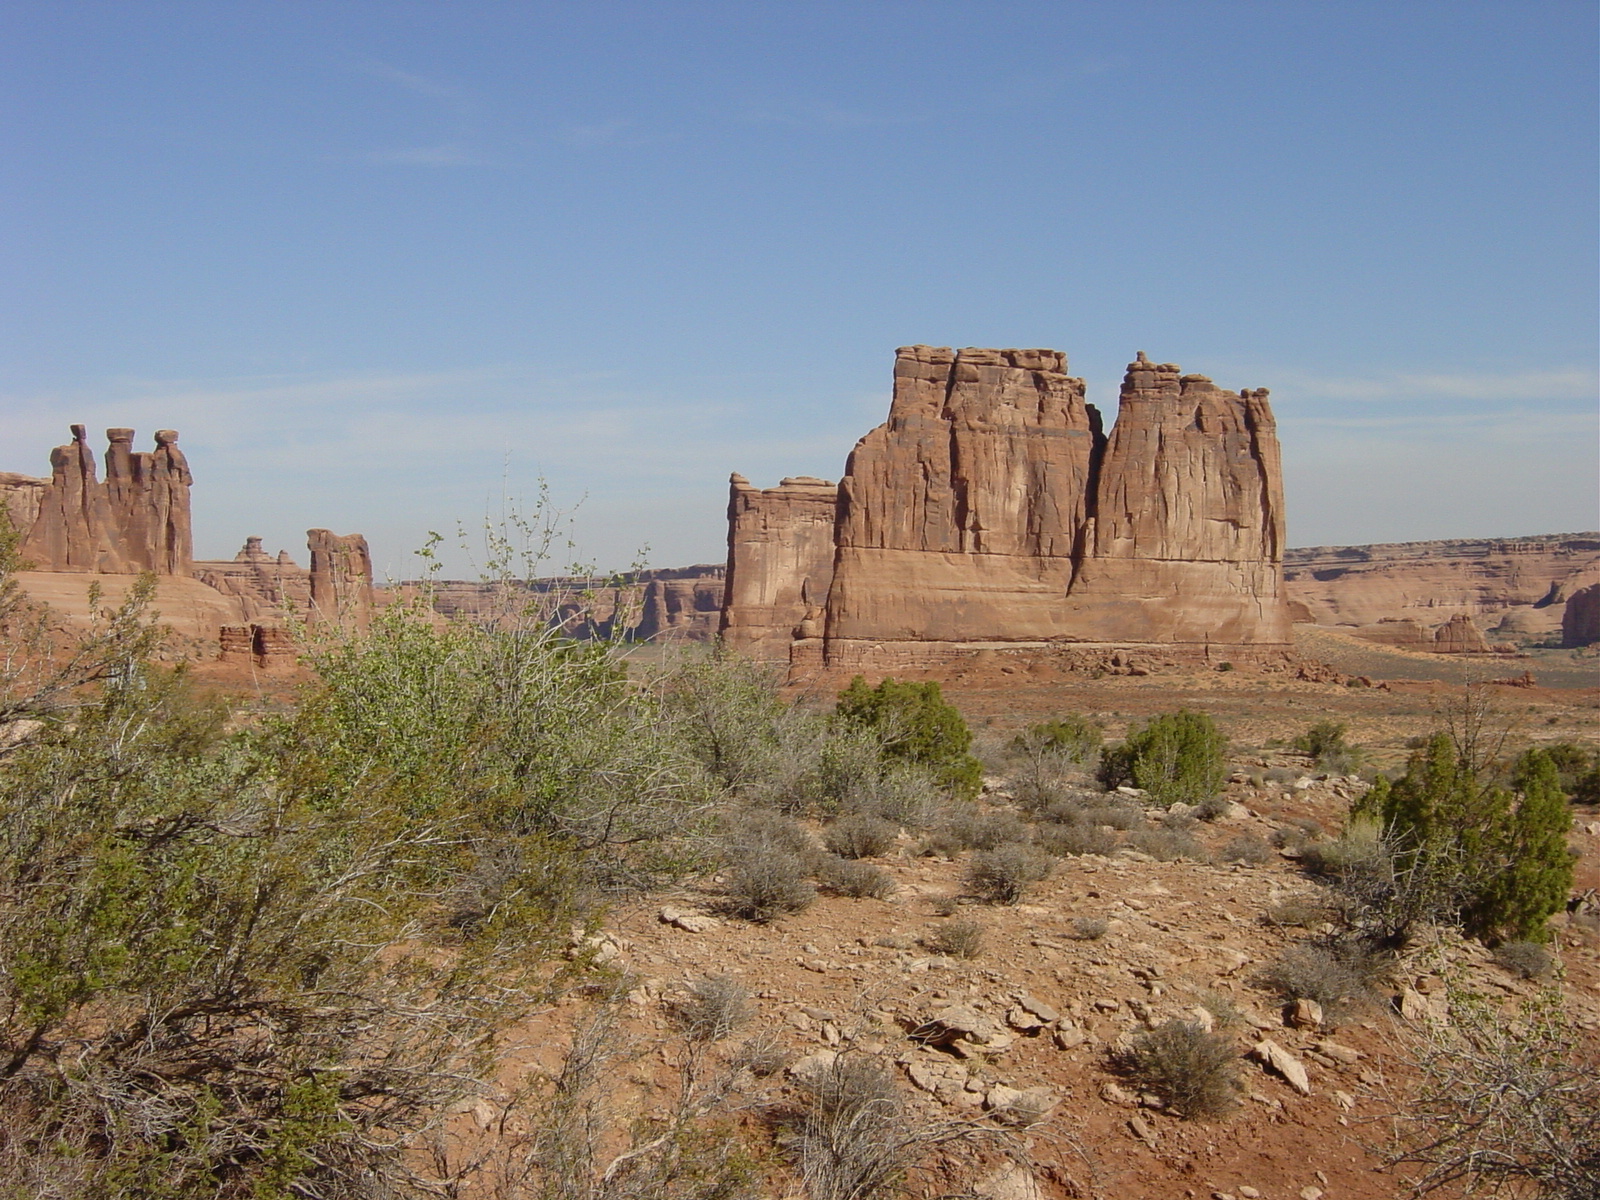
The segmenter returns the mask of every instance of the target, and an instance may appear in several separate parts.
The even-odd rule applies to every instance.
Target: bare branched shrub
[[[1205,1031],[1199,1024],[1174,1020],[1136,1035],[1127,1050],[1115,1058],[1116,1066],[1141,1089],[1157,1095],[1164,1104],[1186,1119],[1216,1119],[1230,1114],[1236,1106],[1242,1089],[1237,1070],[1239,1054],[1229,1037]]]
[[[1585,1044],[1564,1009],[1559,989],[1550,988],[1510,1013],[1475,995],[1456,990],[1449,992],[1451,1022],[1427,1022],[1407,1032],[1402,1053],[1421,1080],[1414,1094],[1397,1097],[1392,1117],[1401,1133],[1392,1160],[1419,1170],[1412,1183],[1419,1195],[1446,1189],[1562,1200],[1590,1200],[1600,1194],[1600,1065],[1592,1041]]]
[[[894,1194],[908,1171],[935,1148],[949,1143],[995,1136],[967,1122],[934,1122],[920,1118],[907,1106],[889,1068],[867,1055],[844,1052],[827,1068],[803,1082],[809,1099],[795,1129],[794,1146],[806,1192],[812,1200],[869,1200]]]
[[[1549,974],[1555,964],[1555,960],[1549,949],[1542,944],[1524,941],[1514,941],[1501,944],[1493,953],[1493,961],[1502,968],[1523,979],[1539,979]]]
[[[734,914],[759,924],[808,908],[816,899],[816,889],[809,880],[807,866],[799,857],[767,844],[740,847],[724,875],[724,886],[727,906]]]
[[[975,959],[982,955],[985,932],[982,923],[969,919],[953,919],[939,926],[926,939],[926,946],[934,953],[956,958]]]
[[[1094,855],[1107,856],[1113,852],[1119,843],[1117,836],[1098,826],[1086,825],[1067,825],[1048,823],[1037,827],[1036,836],[1037,844],[1048,853],[1058,856]]]
[[[555,1074],[534,1081],[495,1127],[491,1154],[472,1166],[473,1195],[569,1200],[754,1200],[759,1194],[760,1166],[723,1114],[736,1071],[715,1071],[703,1049],[692,1045],[685,1056],[676,1089],[646,1120],[634,1124],[622,1149],[616,1147],[615,1131],[628,1126],[614,1098],[622,1069],[636,1060],[618,1032],[615,1002],[605,1002],[580,1024]]]
[[[895,824],[869,814],[853,813],[842,817],[824,832],[824,845],[835,854],[845,859],[858,859],[882,855],[893,846],[900,829]]]
[[[1244,833],[1233,838],[1223,847],[1218,856],[1219,860],[1226,863],[1235,862],[1253,865],[1261,865],[1272,861],[1275,856],[1270,846],[1258,835],[1251,833]]]
[[[673,1017],[686,1036],[695,1041],[717,1041],[729,1036],[750,1020],[749,990],[742,984],[729,976],[705,976],[691,983],[684,998],[674,1005]]]
[[[966,873],[966,884],[973,894],[989,903],[1013,905],[1019,902],[1030,884],[1048,877],[1053,867],[1053,859],[1049,854],[1033,846],[1016,843],[1011,843],[974,853]]]
[[[831,856],[821,860],[816,869],[816,877],[823,887],[836,894],[856,898],[886,899],[893,894],[897,886],[892,875],[880,866],[850,859]]]
[[[1078,940],[1097,940],[1105,935],[1109,930],[1109,922],[1106,918],[1081,916],[1074,918],[1071,924],[1070,936]]]
[[[789,1065],[794,1056],[786,1050],[778,1039],[769,1034],[763,1034],[751,1038],[740,1045],[730,1059],[730,1065],[736,1070],[747,1070],[759,1078],[765,1078],[776,1074]]]

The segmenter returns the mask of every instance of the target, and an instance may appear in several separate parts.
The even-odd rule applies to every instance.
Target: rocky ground
[[[964,858],[922,857],[912,833],[875,860],[898,885],[887,900],[823,896],[809,909],[762,926],[720,915],[718,877],[615,909],[603,924],[601,951],[624,986],[621,1071],[606,1094],[612,1123],[668,1110],[680,1094],[687,1051],[673,1018],[688,986],[707,976],[729,976],[750,992],[751,1021],[711,1048],[708,1062],[733,1063],[755,1037],[782,1068],[768,1075],[737,1073],[726,1105],[756,1145],[772,1142],[775,1116],[794,1107],[804,1076],[842,1051],[871,1055],[893,1067],[915,1122],[993,1129],[997,1139],[916,1179],[920,1195],[978,1194],[1002,1200],[1085,1196],[1140,1200],[1173,1197],[1356,1200],[1403,1195],[1403,1179],[1383,1165],[1391,1114],[1407,1093],[1406,1044],[1426,1016],[1445,1013],[1445,987],[1459,984],[1512,1004],[1537,989],[1491,961],[1485,948],[1442,934],[1416,949],[1384,986],[1346,1017],[1293,1009],[1261,983],[1261,971],[1308,931],[1268,922],[1273,906],[1316,891],[1289,847],[1257,865],[1157,861],[1135,850],[1065,858],[1014,907],[980,905],[963,894]],[[1435,727],[1440,694],[1425,683],[1389,691],[1260,678],[1237,672],[1069,681],[1033,677],[953,680],[946,691],[990,737],[1051,712],[1101,712],[1114,726],[1188,703],[1214,713],[1237,748],[1228,814],[1193,831],[1210,852],[1247,833],[1264,840],[1307,820],[1336,831],[1361,784],[1354,777],[1314,778],[1305,759],[1278,747],[1316,718],[1344,719],[1377,761],[1402,759],[1405,739]],[[1170,1017],[1207,1022],[1234,1040],[1246,1092],[1233,1117],[1208,1123],[1177,1119],[1111,1069],[1112,1050]],[[1556,942],[1565,1006],[1591,1046],[1600,1049],[1600,921],[1560,917]],[[1538,739],[1598,740],[1600,692],[1508,687],[1502,710]],[[555,1072],[573,1029],[596,1005],[576,996],[528,1028],[507,1062]],[[1600,886],[1600,811],[1578,812],[1579,890]],[[982,926],[982,952],[970,959],[934,953],[941,930],[963,920]],[[1003,784],[993,779],[985,804],[1005,807]],[[772,1196],[785,1194],[775,1166]]]

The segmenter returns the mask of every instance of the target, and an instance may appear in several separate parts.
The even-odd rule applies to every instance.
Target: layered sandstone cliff
[[[761,657],[847,668],[928,664],[989,645],[1154,644],[1189,647],[1201,654],[1282,651],[1291,638],[1282,592],[1283,503],[1278,445],[1266,391],[1232,393],[1140,354],[1124,380],[1118,421],[1109,439],[1062,354],[1049,350],[951,349],[915,346],[898,351],[890,419],[859,441],[847,464],[831,529],[826,526],[828,486],[815,480],[803,499],[785,485],[761,493],[736,476],[730,506],[729,589],[722,626],[731,646]],[[831,533],[831,584],[819,609],[815,584],[829,574],[823,540]]]
[[[729,553],[718,629],[727,646],[754,657],[787,660],[789,645],[801,623],[818,621],[832,581],[838,488],[831,482],[811,477],[790,477],[772,489],[756,489],[740,474],[731,475],[728,513]]]
[[[1469,615],[1480,629],[1497,641],[1550,639],[1560,633],[1569,598],[1588,584],[1600,581],[1600,533],[1575,533],[1507,539],[1463,539],[1334,547],[1313,547],[1287,550],[1284,561],[1286,587],[1295,620],[1349,628],[1375,640],[1391,640],[1380,626],[1406,621],[1416,625],[1419,643],[1457,614]]]
[[[1562,628],[1562,645],[1566,647],[1582,647],[1600,642],[1600,584],[1592,584],[1575,592],[1568,600],[1564,609]]]

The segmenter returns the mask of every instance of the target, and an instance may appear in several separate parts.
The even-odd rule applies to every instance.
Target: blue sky
[[[198,551],[227,556],[252,532],[303,559],[306,527],[366,532],[380,567],[403,577],[428,530],[478,524],[503,493],[530,498],[545,477],[588,558],[606,566],[719,560],[728,471],[768,486],[786,473],[838,476],[851,445],[886,413],[893,349],[905,343],[1057,347],[1109,418],[1123,367],[1140,348],[1232,387],[1271,387],[1285,449],[1291,545],[1505,535],[1597,527],[1596,9],[1563,0],[952,3],[406,2],[23,3],[0,4],[0,469],[42,474],[69,421],[179,428],[194,468]]]

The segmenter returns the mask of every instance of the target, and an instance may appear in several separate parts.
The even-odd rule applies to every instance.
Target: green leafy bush
[[[1514,763],[1508,788],[1489,782],[1491,768],[1478,764],[1449,734],[1439,732],[1411,756],[1405,774],[1391,784],[1381,777],[1357,805],[1355,815],[1379,822],[1394,874],[1427,890],[1438,918],[1456,921],[1471,935],[1493,939],[1548,940],[1547,918],[1563,907],[1573,882],[1573,859],[1565,842],[1572,820],[1555,764],[1545,750],[1527,750]]]
[[[1154,717],[1143,728],[1131,732],[1123,744],[1102,755],[1101,780],[1110,788],[1130,782],[1149,793],[1159,804],[1170,805],[1177,802],[1198,803],[1220,792],[1226,779],[1228,743],[1208,714],[1184,710]]]
[[[959,798],[974,798],[981,788],[982,766],[969,752],[972,735],[959,711],[943,700],[938,682],[905,682],[887,678],[871,688],[857,675],[837,699],[836,716],[843,722],[869,728],[879,737],[886,754],[930,767],[942,785]]]
[[[666,878],[690,866],[707,801],[702,772],[664,733],[655,696],[627,683],[608,649],[575,647],[544,629],[501,630],[449,623],[402,604],[381,611],[368,634],[337,637],[312,648],[317,679],[294,710],[244,723],[192,693],[183,672],[164,672],[143,661],[139,614],[124,614],[113,672],[0,759],[0,1057],[0,1183],[24,1194],[54,1194],[65,1179],[83,1196],[129,1197],[429,1194],[422,1152],[454,1106],[489,1086],[496,1033],[562,988],[585,960],[563,965],[572,932],[597,894]]]
[[[1309,756],[1320,769],[1342,774],[1353,770],[1360,765],[1361,754],[1344,739],[1348,728],[1344,723],[1326,720],[1315,723],[1291,742],[1293,748]]]

